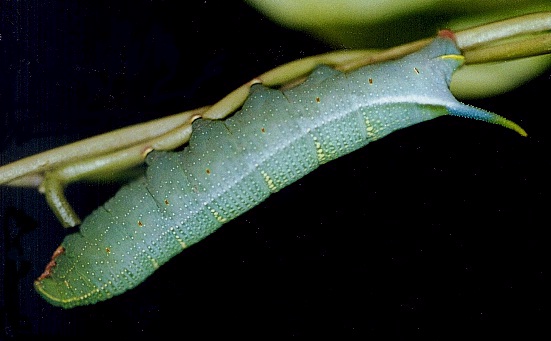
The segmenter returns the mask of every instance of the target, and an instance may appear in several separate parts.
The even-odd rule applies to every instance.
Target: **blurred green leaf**
[[[244,0],[249,4],[274,21],[286,27],[305,32],[337,48],[385,48],[432,36],[440,29],[447,28],[458,30],[494,21],[525,14],[551,10],[551,1],[547,0],[407,0],[330,0],[326,1],[306,0]],[[491,96],[509,91],[539,75],[551,66],[551,56],[541,56],[519,60],[464,67],[453,76],[452,90],[458,98],[478,98]]]

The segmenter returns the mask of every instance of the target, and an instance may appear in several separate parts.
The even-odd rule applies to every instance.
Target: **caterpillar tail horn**
[[[460,105],[449,107],[447,108],[450,115],[484,121],[490,123],[499,125],[512,130],[516,132],[522,136],[528,136],[525,130],[517,124],[501,116],[491,112],[468,105],[460,103],[457,103]]]

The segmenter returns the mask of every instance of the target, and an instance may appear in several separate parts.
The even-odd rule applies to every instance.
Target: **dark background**
[[[551,76],[550,72],[506,95],[469,103],[506,116],[523,126],[530,135],[525,139],[508,130],[483,123],[447,117],[405,129],[318,169],[168,262],[140,286],[120,296],[95,305],[66,310],[50,306],[32,289],[32,282],[40,274],[65,233],[35,190],[0,188],[0,279],[0,339],[59,337],[110,337],[120,335],[135,340],[172,334],[183,339],[214,337],[369,336],[391,339],[451,339],[455,337],[548,334],[549,303],[546,298],[550,282],[546,234],[551,189],[550,185],[549,96]],[[1,3],[0,164],[119,127],[210,104],[250,78],[285,62],[333,49],[304,34],[281,28],[239,1],[169,1],[97,2],[85,5],[71,1],[10,1]],[[70,187],[68,197],[83,217],[113,194],[117,187],[86,184]]]

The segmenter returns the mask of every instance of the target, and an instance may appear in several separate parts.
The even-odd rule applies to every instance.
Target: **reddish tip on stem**
[[[448,29],[443,29],[445,30],[441,30],[438,32],[438,36],[441,37],[450,39],[455,42],[456,40],[456,38],[455,33]]]

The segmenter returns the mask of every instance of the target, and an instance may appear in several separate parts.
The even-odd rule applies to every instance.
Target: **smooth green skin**
[[[502,125],[525,135],[524,131],[515,124],[495,114],[462,104],[455,99],[449,90],[451,75],[464,62],[450,32],[445,30],[431,45],[400,60],[367,66],[347,74],[321,65],[303,84],[284,92],[267,88],[258,84],[251,87],[251,93],[240,111],[225,120],[212,121],[200,119],[195,121],[189,145],[182,152],[153,152],[147,157],[148,169],[145,176],[121,188],[118,193],[84,220],[79,232],[66,237],[42,276],[35,283],[36,290],[52,304],[66,308],[99,302],[139,285],[160,266],[189,246],[203,239],[224,224],[257,205],[269,196],[312,171],[322,164],[349,153],[396,130],[448,114],[472,118]]]

